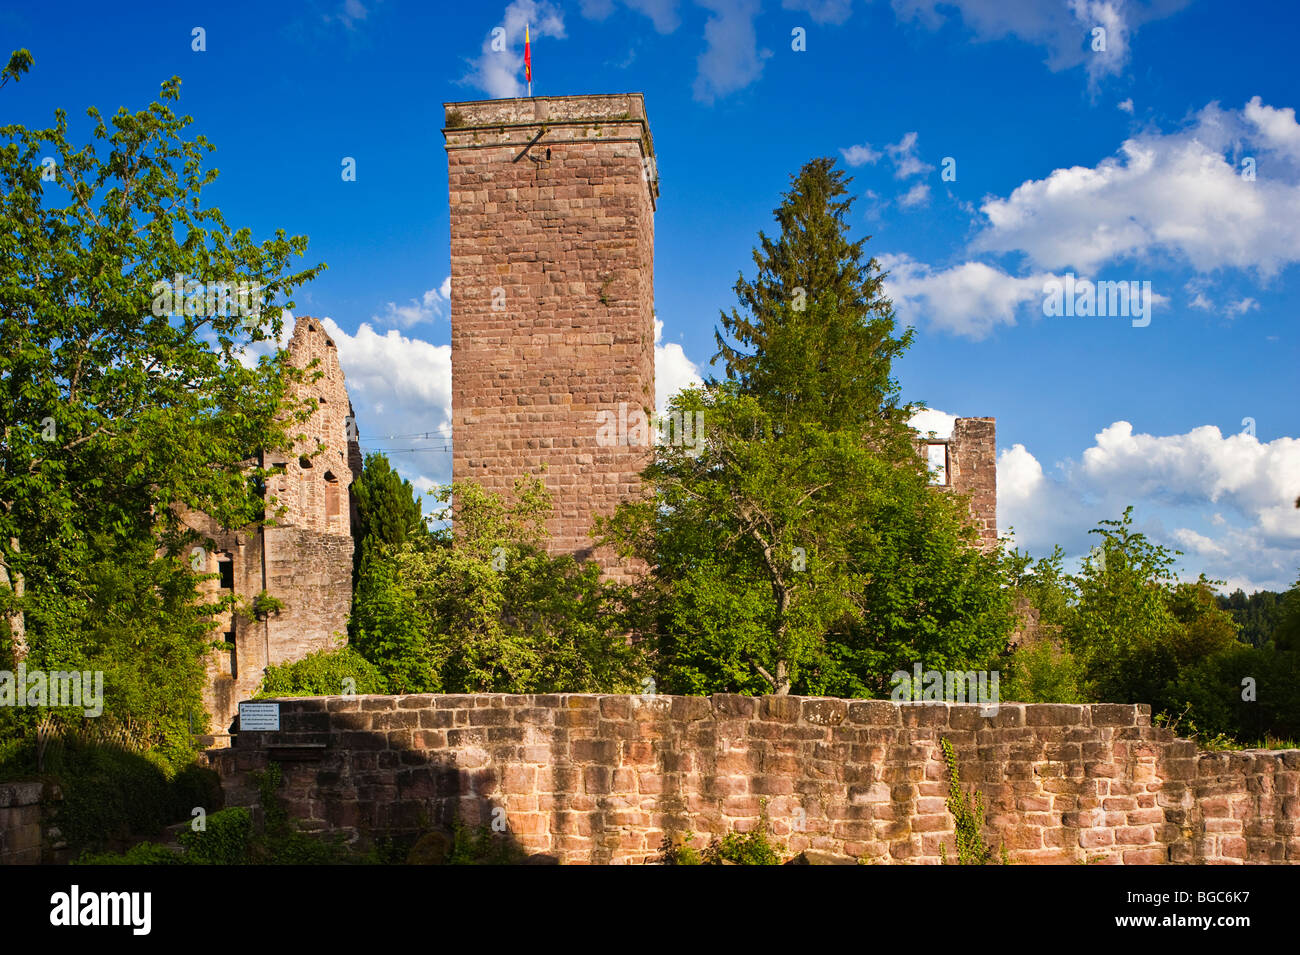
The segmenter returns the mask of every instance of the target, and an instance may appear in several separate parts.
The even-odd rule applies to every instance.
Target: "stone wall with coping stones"
[[[489,822],[500,808],[512,836],[524,849],[569,863],[635,863],[653,859],[665,833],[694,831],[700,846],[712,835],[756,826],[765,801],[774,836],[790,850],[819,849],[874,863],[937,863],[942,845],[955,856],[940,738],[952,741],[966,790],[978,787],[988,804],[986,838],[995,845],[1004,841],[1013,862],[1110,864],[1300,862],[1300,750],[1206,753],[1152,724],[1147,706],[1004,704],[988,718],[975,706],[791,697],[702,696],[486,695],[342,696],[283,700],[280,733],[241,734],[234,749],[212,753],[231,806],[256,803],[249,773],[274,759],[283,764],[290,812],[313,829],[342,831],[362,842],[386,833],[410,833],[449,824],[456,814],[466,823]]]
[[[606,549],[592,551],[592,520],[640,493],[640,473],[649,462],[650,445],[599,442],[600,412],[654,411],[653,217],[658,190],[652,141],[640,94],[450,102],[444,105],[450,212],[453,480],[473,481],[509,499],[519,476],[542,471],[555,508],[549,526],[552,552],[596,558],[609,577],[627,580],[639,569]]]

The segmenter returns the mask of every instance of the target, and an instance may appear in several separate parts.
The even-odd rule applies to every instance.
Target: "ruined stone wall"
[[[998,535],[997,514],[996,423],[993,417],[956,418],[951,436],[947,439],[923,438],[917,441],[918,453],[926,455],[926,445],[943,445],[946,449],[946,469],[945,482],[938,486],[951,493],[970,495],[970,515],[985,548],[995,546]]]
[[[212,733],[225,734],[237,712],[238,702],[254,695],[268,665],[293,661],[317,650],[334,648],[345,634],[351,607],[353,543],[351,485],[360,468],[360,452],[355,425],[349,427],[352,411],[335,345],[318,319],[299,316],[287,348],[291,362],[314,378],[296,387],[297,396],[316,398],[318,406],[306,423],[293,425],[291,433],[301,435],[290,449],[262,453],[263,466],[283,465],[285,473],[267,480],[268,503],[285,509],[265,528],[224,529],[203,512],[183,511],[183,520],[213,544],[198,556],[201,573],[219,573],[223,561],[231,561],[229,587],[223,589],[221,578],[204,581],[200,589],[209,594],[232,592],[247,605],[263,590],[283,603],[281,611],[262,620],[242,613],[228,613],[214,623],[214,639],[233,632],[234,641],[208,655],[204,704],[213,719]]]
[[[649,443],[601,442],[598,432],[601,411],[617,417],[654,412],[653,217],[658,190],[650,132],[640,94],[496,100],[445,104],[450,210],[453,477],[511,497],[517,477],[542,469],[556,509],[549,525],[553,552],[597,558],[608,575],[623,579],[635,570],[610,552],[592,553],[590,535],[593,520],[639,492],[639,473],[649,461]]]
[[[283,463],[287,472],[268,481],[268,491],[285,510],[277,523],[338,536],[351,536],[349,490],[355,476],[353,466],[359,453],[355,438],[348,435],[348,421],[352,412],[336,347],[318,319],[305,316],[297,318],[294,332],[287,346],[290,360],[296,367],[306,369],[314,360],[318,363],[308,374],[320,373],[318,380],[305,382],[295,390],[299,398],[315,398],[319,405],[308,421],[294,427],[302,436],[288,451],[267,454],[268,464]],[[317,453],[318,444],[323,444],[326,449]]]
[[[713,834],[756,826],[765,806],[775,838],[793,852],[811,848],[877,863],[933,863],[956,852],[940,739],[953,743],[966,790],[978,789],[988,802],[986,839],[1020,863],[1300,862],[1300,750],[1207,753],[1151,724],[1148,706],[1003,704],[989,717],[976,706],[786,697],[411,695],[282,700],[281,733],[241,733],[234,749],[214,754],[230,806],[255,804],[250,773],[273,759],[283,764],[289,811],[312,827],[366,839],[448,825],[456,814],[466,823],[487,822],[501,809],[511,838],[528,851],[573,863],[643,862],[653,857],[666,833],[695,832],[700,846]]]

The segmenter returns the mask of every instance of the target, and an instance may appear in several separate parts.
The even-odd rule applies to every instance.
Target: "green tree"
[[[22,76],[29,71],[34,62],[32,55],[27,49],[23,48],[12,52],[9,62],[0,72],[0,89],[12,79],[16,83],[20,81]]]
[[[1284,595],[1273,591],[1257,591],[1248,596],[1239,588],[1230,594],[1217,596],[1219,607],[1229,612],[1240,627],[1240,640],[1255,647],[1263,647],[1271,641],[1281,618]]]
[[[1180,667],[1238,647],[1240,629],[1232,614],[1221,608],[1217,600],[1214,585],[1222,582],[1209,580],[1201,575],[1196,582],[1179,582],[1167,591],[1166,602],[1171,612],[1182,628],[1174,634],[1172,645],[1175,659]]]
[[[882,292],[883,275],[875,258],[864,259],[864,246],[870,236],[850,241],[847,217],[854,200],[848,193],[849,178],[830,159],[819,158],[804,165],[774,213],[780,232],[774,239],[761,232],[752,256],[758,272],[752,282],[741,276],[734,287],[742,310],[721,313],[722,327],[715,335],[727,379],[737,384],[739,393],[756,397],[778,419],[816,420],[832,430],[851,427],[867,433],[883,422],[897,435],[909,415],[898,403],[898,385],[891,375],[892,361],[910,345],[912,330],[896,337],[892,305]]]
[[[26,645],[15,649],[56,670],[90,654],[108,654],[144,680],[140,659],[174,661],[176,670],[152,673],[117,718],[171,725],[166,695],[184,710],[197,690],[195,661],[208,647],[195,620],[177,609],[195,595],[188,563],[172,567],[195,540],[179,519],[178,507],[201,509],[231,528],[261,520],[265,507],[258,482],[266,473],[247,464],[256,449],[287,446],[311,406],[289,401],[289,383],[302,377],[281,351],[246,367],[247,346],[276,339],[291,291],[316,275],[320,267],[293,272],[289,263],[307,247],[304,236],[255,242],[248,229],[233,229],[200,196],[218,173],[203,166],[212,144],[183,137],[191,118],[173,113],[180,80],[165,82],[159,101],[134,114],[122,108],[108,122],[92,107],[94,141],[79,147],[68,139],[66,114],[59,109],[54,127],[36,130],[13,124],[0,128],[0,490],[0,577],[24,586],[0,589],[0,618],[21,613]],[[219,293],[244,283],[243,309]],[[178,274],[182,295],[172,296]]]
[[[1276,627],[1273,633],[1273,643],[1276,649],[1287,651],[1300,651],[1300,580],[1281,597]]]
[[[362,561],[349,624],[352,648],[381,670],[390,692],[397,693],[442,692],[441,661],[429,639],[433,626],[417,600],[414,586],[404,576],[402,562],[411,543],[397,545],[378,544],[368,549]]]
[[[1070,578],[1079,598],[1065,632],[1068,645],[1087,671],[1089,698],[1119,702],[1152,702],[1176,671],[1177,661],[1174,645],[1182,629],[1169,604],[1169,591],[1175,579],[1171,569],[1175,553],[1153,542],[1133,528],[1131,505],[1119,520],[1102,520],[1094,531],[1102,540],[1084,561],[1080,573]]]
[[[700,448],[661,446],[643,478],[652,495],[647,500],[626,504],[599,525],[602,538],[651,565],[636,597],[638,630],[653,640],[662,688],[679,693],[744,692],[879,695],[888,687],[890,673],[922,659],[928,667],[968,669],[988,663],[1003,651],[1012,620],[998,555],[979,551],[962,500],[932,491],[920,466],[902,467],[869,450],[857,431],[829,431],[815,422],[778,424],[758,400],[724,384],[679,395],[673,409],[704,415],[704,439]]]
[[[357,523],[353,530],[354,537],[362,544],[356,549],[356,562],[358,569],[367,549],[377,543],[396,545],[402,543],[414,535],[421,535],[428,531],[422,513],[421,498],[415,494],[413,486],[393,470],[386,456],[380,452],[367,455],[362,473],[354,483],[352,489],[357,507]]]
[[[374,565],[363,569],[354,612],[355,648],[382,670],[394,692],[624,692],[640,689],[643,675],[642,648],[627,643],[621,589],[600,579],[598,565],[546,554],[545,520],[550,511],[550,498],[539,479],[520,480],[509,503],[471,483],[440,488],[437,499],[446,506],[454,505],[453,524],[433,533],[431,546],[418,548],[412,540],[396,545],[380,544],[366,559]]]
[[[266,667],[258,695],[267,697],[313,695],[337,695],[346,693],[367,694],[383,693],[387,690],[381,671],[350,646],[345,646],[332,650],[319,650],[298,660]]]
[[[934,492],[907,422],[911,407],[900,405],[891,362],[911,342],[911,332],[895,337],[892,306],[882,293],[880,268],[848,234],[847,178],[828,159],[804,165],[774,215],[782,231],[775,239],[760,233],[754,281],[741,277],[735,287],[741,309],[723,313],[717,340],[726,378],[676,396],[671,410],[703,422],[704,441],[696,448],[661,445],[643,478],[652,498],[626,504],[599,526],[603,539],[652,567],[633,603],[638,630],[655,645],[658,678],[670,692],[794,692],[875,695],[886,691],[891,673],[923,659],[927,667],[980,667],[1002,654],[1013,617],[1000,554],[980,552],[964,499]]]

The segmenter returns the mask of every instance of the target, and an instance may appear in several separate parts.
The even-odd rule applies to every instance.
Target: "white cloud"
[[[905,208],[911,208],[922,205],[928,204],[930,196],[930,186],[925,183],[916,183],[911,189],[897,200],[900,207]]]
[[[852,0],[782,0],[782,8],[786,10],[808,12],[815,23],[824,24],[841,24],[848,19],[852,11]]]
[[[1204,556],[1227,557],[1229,553],[1224,546],[1193,530],[1185,528],[1179,528],[1172,532],[1171,536],[1184,551]]]
[[[1199,501],[1224,502],[1259,522],[1266,511],[1282,503],[1293,504],[1295,496],[1294,475],[1300,474],[1300,439],[1283,437],[1265,444],[1249,433],[1223,434],[1213,425],[1200,426],[1184,434],[1161,437],[1134,433],[1131,423],[1119,420],[1098,434],[1094,446],[1085,451],[1082,459],[1083,475],[1100,486],[1121,479],[1133,485],[1143,494],[1175,502]],[[1293,509],[1292,521],[1278,522],[1281,532],[1300,543],[1300,510]]]
[[[935,30],[944,23],[944,13],[955,9],[979,42],[1012,37],[1047,49],[1046,65],[1054,72],[1084,65],[1093,92],[1104,76],[1120,74],[1128,60],[1133,37],[1141,25],[1168,16],[1185,6],[1190,0],[1071,0],[1067,2],[1008,2],[1004,0],[893,0],[893,7],[898,20],[918,22]],[[1092,29],[1099,26],[1106,28],[1106,51],[1096,52],[1092,48]]]
[[[382,335],[365,322],[351,336],[329,318],[321,321],[335,343],[357,419],[357,424],[363,449],[380,448],[423,449],[417,452],[392,454],[389,459],[404,476],[426,491],[430,482],[445,483],[451,479],[451,453],[425,449],[449,446],[451,435],[451,357],[449,345],[437,345],[404,335],[393,328]],[[429,439],[409,435],[432,433]]]
[[[1087,54],[1084,62],[1089,81],[1089,88],[1095,93],[1103,77],[1120,75],[1129,58],[1130,42],[1130,28],[1123,13],[1123,0],[1070,0],[1069,6],[1077,21],[1084,29],[1088,38]]]
[[[681,346],[675,343],[661,345],[663,322],[656,318],[654,322],[655,350],[656,411],[661,414],[666,413],[669,399],[683,388],[701,384],[702,380],[697,367],[685,354]]]
[[[523,79],[523,46],[526,26],[530,27],[530,35],[534,42],[541,37],[566,38],[562,11],[546,0],[513,0],[505,9],[499,24],[492,24],[505,29],[505,50],[492,50],[493,38],[490,28],[482,44],[480,56],[471,62],[472,70],[460,81],[481,89],[491,98],[507,98],[525,95],[527,87]]]
[[[657,32],[661,34],[671,34],[680,24],[676,9],[677,5],[676,0],[620,0],[622,5],[633,11],[641,13],[650,18]],[[581,13],[584,18],[601,21],[605,19],[616,9],[613,0],[581,0],[580,7]]]
[[[1209,311],[1213,310],[1214,306],[1213,302],[1204,296],[1204,294],[1198,291],[1193,299],[1189,303],[1189,307]]]
[[[909,419],[909,425],[923,436],[928,436],[932,433],[935,438],[944,439],[950,438],[954,427],[956,416],[937,409],[925,408],[918,412]]]
[[[449,301],[451,293],[451,277],[449,274],[443,281],[439,289],[439,293],[443,299]]]
[[[322,18],[325,23],[336,21],[340,23],[348,30],[355,30],[355,24],[366,19],[368,14],[366,7],[358,0],[345,0],[339,6],[335,14],[326,14]]]
[[[998,455],[999,527],[1014,527],[1017,545],[1044,554],[1058,543],[1071,555],[1082,555],[1095,541],[1087,533],[1100,519],[1116,519],[1130,503],[1145,532],[1158,542],[1181,550],[1188,556],[1179,563],[1193,576],[1202,570],[1212,577],[1242,583],[1244,589],[1286,589],[1294,579],[1300,562],[1300,511],[1294,507],[1296,489],[1293,476],[1300,473],[1300,440],[1283,437],[1264,444],[1248,433],[1223,435],[1216,426],[1201,426],[1183,434],[1158,436],[1136,433],[1129,422],[1117,421],[1101,431],[1079,459],[1060,462],[1048,473],[1023,445],[1017,444]],[[1168,515],[1176,524],[1169,533],[1152,514]],[[1186,524],[1202,523],[1201,531]]]
[[[1273,152],[1288,158],[1293,162],[1300,163],[1300,126],[1297,122],[1295,108],[1276,109],[1262,104],[1261,97],[1256,95],[1244,106],[1243,115],[1247,122],[1251,124],[1263,143]]]
[[[885,150],[890,156],[895,165],[895,178],[902,179],[927,172],[935,167],[923,162],[915,154],[918,137],[918,133],[914,131],[905,134],[898,144],[886,145]]]
[[[879,160],[882,154],[871,147],[869,143],[863,143],[840,150],[846,162],[850,165],[855,167],[867,164],[873,164]]]
[[[1134,113],[1134,106],[1132,98],[1129,98],[1122,101],[1117,104],[1118,109],[1131,115]]]
[[[697,0],[698,4],[711,12],[705,26],[706,47],[697,60],[698,73],[694,86],[694,96],[699,101],[709,103],[745,87],[759,78],[765,62],[772,54],[770,50],[758,48],[754,20],[759,10],[759,0]]]
[[[1250,311],[1259,309],[1259,304],[1253,297],[1246,297],[1236,302],[1230,303],[1226,308],[1227,314],[1231,317],[1236,317]]]
[[[897,314],[905,323],[915,325],[923,315],[934,327],[975,339],[985,338],[998,324],[1015,325],[1017,313],[1028,303],[1037,303],[1041,311],[1045,282],[1055,277],[1047,272],[1017,278],[995,267],[972,260],[944,270],[937,270],[907,255],[879,255],[881,268],[889,273],[885,281],[885,294],[892,299]]]
[[[1095,167],[1058,168],[1045,179],[1026,181],[1005,198],[991,198],[981,207],[989,226],[972,242],[972,250],[990,252],[1020,251],[1037,266],[1093,272],[1102,264],[1120,259],[1166,255],[1185,259],[1201,273],[1227,266],[1255,270],[1267,278],[1289,263],[1300,260],[1300,184],[1296,175],[1262,175],[1253,181],[1242,177],[1240,164],[1231,157],[1253,130],[1261,157],[1280,157],[1289,168],[1292,145],[1300,136],[1293,113],[1250,104],[1242,113],[1224,112],[1212,103],[1199,112],[1191,128],[1170,134],[1147,132],[1124,141],[1117,157],[1107,158]]]
[[[426,291],[419,300],[411,299],[407,304],[401,305],[391,302],[387,302],[384,315],[374,317],[377,322],[399,328],[408,328],[445,316],[447,312],[450,278],[443,282],[444,293],[441,289],[431,289]]]

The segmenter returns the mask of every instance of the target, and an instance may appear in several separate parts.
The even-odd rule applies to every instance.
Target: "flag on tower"
[[[531,79],[532,79],[529,25],[526,25],[525,50],[525,58],[524,56],[526,79],[529,86],[529,96],[531,96]]]

